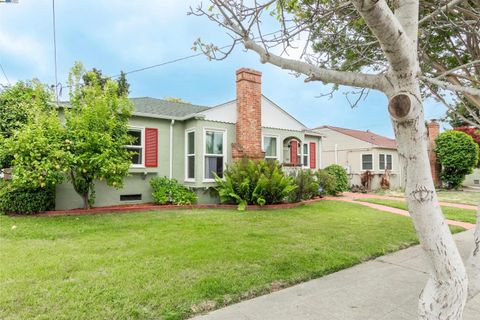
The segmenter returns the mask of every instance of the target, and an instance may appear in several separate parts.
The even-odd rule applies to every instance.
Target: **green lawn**
[[[193,313],[223,305],[271,291],[277,288],[324,275],[417,242],[410,219],[353,204],[329,201],[287,210],[238,212],[234,210],[178,210],[123,214],[109,214],[74,217],[0,217],[0,319],[160,319],[182,319]]]
[[[452,220],[467,222],[475,224],[476,222],[476,211],[472,210],[462,209],[444,206],[442,206],[442,210],[446,218]],[[361,199],[356,199],[356,201],[366,202],[378,204],[396,208],[407,210],[407,206],[406,202],[401,200],[402,199],[396,200],[383,199],[373,198],[365,198]]]
[[[473,191],[456,191],[438,190],[437,194],[439,201],[455,203],[467,204],[474,205],[480,205],[480,191],[475,192]],[[404,198],[404,192],[400,190],[379,190],[375,193],[382,195],[392,196],[397,197]]]

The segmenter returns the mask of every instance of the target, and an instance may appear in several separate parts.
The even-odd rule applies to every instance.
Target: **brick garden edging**
[[[145,204],[126,205],[116,206],[95,207],[90,209],[82,209],[60,210],[48,211],[36,214],[29,215],[13,214],[9,216],[32,216],[41,217],[54,216],[87,215],[107,213],[121,213],[138,212],[158,210],[185,209],[222,209],[237,210],[237,205],[219,204],[212,204],[182,205],[158,205],[151,203],[147,203]],[[246,210],[266,210],[285,209],[299,207],[311,203],[323,200],[325,198],[317,198],[309,200],[295,203],[287,203],[259,206],[261,205],[248,205]]]

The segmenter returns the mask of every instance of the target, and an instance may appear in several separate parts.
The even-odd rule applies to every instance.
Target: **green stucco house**
[[[96,182],[96,199],[95,206],[104,206],[153,202],[149,179],[158,176],[174,178],[195,190],[199,197],[199,203],[213,203],[219,200],[211,196],[211,187],[215,186],[213,172],[221,176],[229,163],[244,157],[255,159],[265,158],[279,160],[286,169],[303,167],[315,169],[321,167],[321,133],[310,130],[261,93],[261,72],[243,68],[236,72],[236,99],[216,106],[210,107],[181,103],[146,97],[142,98],[131,98],[135,109],[130,120],[130,134],[136,138],[135,144],[125,147],[136,153],[133,157],[129,176],[125,178],[124,188],[117,190],[100,181]],[[56,187],[56,210],[69,209],[82,207],[82,200],[75,192],[68,182]]]

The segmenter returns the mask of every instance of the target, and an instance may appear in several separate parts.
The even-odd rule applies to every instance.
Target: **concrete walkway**
[[[321,320],[361,320],[372,319],[393,320],[416,319],[418,297],[428,278],[426,264],[423,253],[418,245],[335,273],[330,275],[220,309],[203,316],[194,317],[195,320]],[[473,242],[473,230],[454,235],[463,257],[467,257]],[[480,295],[469,302],[465,310],[463,320],[480,320]]]
[[[386,196],[371,194],[356,193],[348,192],[344,192],[343,195],[350,198],[357,199],[374,198],[378,199],[395,200],[400,201],[405,199],[398,197]],[[443,201],[439,202],[441,206],[453,207],[456,208],[473,210],[477,210],[477,207],[473,205],[455,203],[445,202],[441,202]],[[480,192],[479,195],[480,197]]]
[[[359,195],[357,194],[344,193],[344,197],[327,197],[324,199],[338,201],[349,202],[361,205],[380,210],[396,214],[405,216],[410,217],[409,213],[408,211],[392,207],[368,202],[362,202],[361,199],[370,198],[378,198],[373,196],[371,197],[357,197],[355,198],[349,195]],[[445,221],[450,225],[459,226],[468,230],[475,228],[475,225],[470,223],[452,220],[446,219]],[[398,198],[392,198],[398,201]],[[382,199],[387,199],[386,197]]]

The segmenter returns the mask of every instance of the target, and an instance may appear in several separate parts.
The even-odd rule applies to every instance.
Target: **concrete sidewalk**
[[[427,280],[426,265],[420,246],[415,246],[410,248],[393,253],[339,272],[266,295],[223,308],[203,316],[194,317],[195,320],[223,320],[227,319],[242,320],[301,320],[376,319],[389,320],[416,319],[418,297]],[[473,229],[454,236],[464,258],[468,256],[473,240]],[[464,315],[464,320],[480,320],[480,295],[468,303]]]

